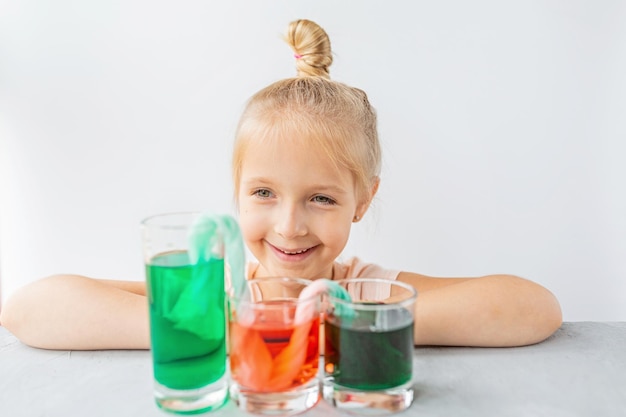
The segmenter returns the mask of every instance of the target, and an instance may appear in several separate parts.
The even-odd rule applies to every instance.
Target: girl
[[[435,278],[409,272],[390,270],[353,258],[344,263],[335,261],[346,245],[352,224],[363,218],[378,189],[381,160],[375,113],[363,91],[329,79],[328,69],[332,62],[330,42],[324,30],[311,21],[298,20],[289,25],[287,40],[295,53],[298,77],[279,81],[258,92],[249,100],[237,130],[233,158],[233,176],[240,224],[245,243],[259,263],[248,265],[248,278],[266,276],[287,276],[314,279],[328,277],[336,280],[351,277],[379,277],[406,282],[415,287],[419,294],[415,315],[415,345],[515,346],[540,342],[552,334],[562,323],[559,302],[548,290],[528,280],[508,275],[494,275],[475,278]],[[12,296],[2,310],[1,323],[27,345],[50,349],[80,349],[149,348],[149,332],[144,283],[92,279],[74,275],[56,275],[25,286]]]

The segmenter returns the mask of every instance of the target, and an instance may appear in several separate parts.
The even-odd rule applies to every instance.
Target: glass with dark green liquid
[[[225,254],[228,240],[225,235],[238,233],[234,221],[223,216],[210,216],[193,212],[157,215],[146,219],[142,224],[151,343],[154,378],[154,394],[157,405],[166,411],[182,414],[196,414],[220,408],[227,400],[228,394],[226,351],[225,281]],[[243,269],[243,259],[241,255],[232,269]]]
[[[402,309],[365,314],[380,314],[387,315],[389,320],[397,321],[398,326],[389,329],[371,330],[369,322],[376,319],[365,318],[360,324],[352,322],[342,326],[341,321],[332,316],[326,317],[325,326],[325,367],[334,378],[335,383],[347,387],[363,390],[379,390],[397,387],[412,380],[412,363],[414,346],[413,341],[413,319],[410,311]],[[355,321],[363,318],[358,316]]]
[[[328,297],[324,328],[325,353],[324,358],[324,398],[337,408],[369,415],[385,414],[406,409],[412,404],[414,394],[412,385],[414,341],[414,313],[417,292],[410,286],[400,282],[378,279],[354,279],[338,281],[351,295],[350,301]]]

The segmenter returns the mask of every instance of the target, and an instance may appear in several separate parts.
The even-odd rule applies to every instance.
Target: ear
[[[357,222],[361,220],[368,209],[370,205],[378,190],[380,182],[380,177],[375,177],[372,182],[372,185],[367,196],[364,199],[357,207],[353,218],[353,222]]]

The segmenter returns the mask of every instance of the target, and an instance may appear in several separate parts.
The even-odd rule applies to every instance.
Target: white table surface
[[[515,348],[473,348],[421,347],[414,350],[414,376],[416,398],[411,408],[395,416],[499,416],[545,416],[554,417],[577,416],[626,416],[626,322],[567,322],[549,339],[537,345]],[[0,417],[96,417],[100,416],[131,417],[163,417],[172,415],[159,410],[153,402],[150,351],[50,351],[31,348],[22,344],[5,329],[0,327]],[[311,417],[342,415],[323,401],[302,416]],[[250,416],[229,403],[220,410],[202,415],[211,416]]]

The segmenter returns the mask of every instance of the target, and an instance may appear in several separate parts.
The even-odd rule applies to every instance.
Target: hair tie
[[[294,58],[297,59],[301,59],[303,56],[299,54],[295,53],[297,54],[294,54]]]

